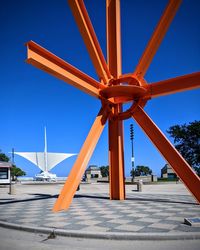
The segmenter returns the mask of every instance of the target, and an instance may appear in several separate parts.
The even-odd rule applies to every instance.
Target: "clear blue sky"
[[[1,26],[0,53],[1,57],[0,78],[0,105],[1,109],[0,128],[0,149],[6,154],[13,148],[17,151],[44,151],[44,126],[47,126],[48,152],[78,153],[100,108],[100,102],[92,97],[32,66],[25,63],[26,55],[25,43],[30,40],[34,41],[96,79],[97,77],[66,0],[28,0],[5,0],[0,2],[0,22]],[[153,82],[199,71],[200,67],[200,0],[185,0],[179,10],[147,73],[146,78],[147,82]],[[122,18],[122,33],[123,73],[128,73],[133,71],[167,3],[165,0],[122,0],[121,6]],[[164,133],[171,125],[188,123],[199,119],[200,111],[199,106],[200,90],[194,90],[167,96],[161,97],[148,102],[145,110]],[[125,135],[125,172],[128,177],[131,167],[131,146],[129,132],[130,123],[134,123],[135,131],[134,147],[135,151],[135,165],[148,165],[155,174],[160,175],[160,170],[166,162],[134,121],[130,119],[125,121],[124,127]],[[104,53],[106,53],[105,4],[103,0],[87,1],[85,3]],[[107,127],[106,127],[96,148],[89,164],[108,165]],[[29,177],[39,172],[37,167],[17,155],[14,162],[25,171]],[[76,158],[72,156],[52,170],[59,176],[67,176]]]

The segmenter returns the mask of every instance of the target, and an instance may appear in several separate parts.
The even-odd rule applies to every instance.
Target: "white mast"
[[[47,150],[47,142],[46,129],[46,125],[44,129],[45,134],[44,138],[45,140],[44,155],[45,169],[46,173],[48,170],[48,165]]]

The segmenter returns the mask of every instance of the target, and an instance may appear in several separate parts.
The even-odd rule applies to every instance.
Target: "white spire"
[[[46,129],[46,125],[44,128],[44,137],[45,141],[44,154],[45,169],[44,171],[48,171],[48,162],[47,147],[47,142]]]
[[[46,125],[44,128],[44,135],[45,143],[44,152],[47,152],[47,140],[46,129]]]

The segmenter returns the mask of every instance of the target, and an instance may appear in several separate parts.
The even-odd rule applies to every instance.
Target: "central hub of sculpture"
[[[130,118],[136,107],[140,104],[143,106],[145,105],[147,100],[144,100],[144,98],[147,94],[147,88],[143,87],[141,82],[136,77],[128,75],[124,75],[115,80],[112,80],[107,88],[100,90],[100,96],[111,102],[111,107],[113,107],[118,104],[122,104],[122,105],[127,103],[132,102],[132,104],[129,109],[123,112],[116,114],[113,113],[112,117],[115,118],[122,120]],[[144,82],[143,78],[142,82]]]

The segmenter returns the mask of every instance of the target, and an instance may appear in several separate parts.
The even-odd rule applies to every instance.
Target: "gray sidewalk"
[[[111,238],[128,239],[173,239],[200,238],[200,226],[191,226],[184,224],[184,218],[189,218],[200,217],[200,207],[193,198],[187,191],[182,184],[150,185],[144,187],[142,192],[136,192],[136,187],[131,185],[127,186],[127,196],[125,201],[110,200],[108,193],[108,184],[85,184],[81,185],[81,189],[74,198],[69,210],[57,213],[53,213],[51,210],[62,185],[57,184],[47,185],[22,185],[18,184],[15,188],[17,194],[12,196],[6,194],[6,189],[0,188],[0,225],[15,228],[27,230],[52,232],[53,231],[58,234],[83,237]]]

